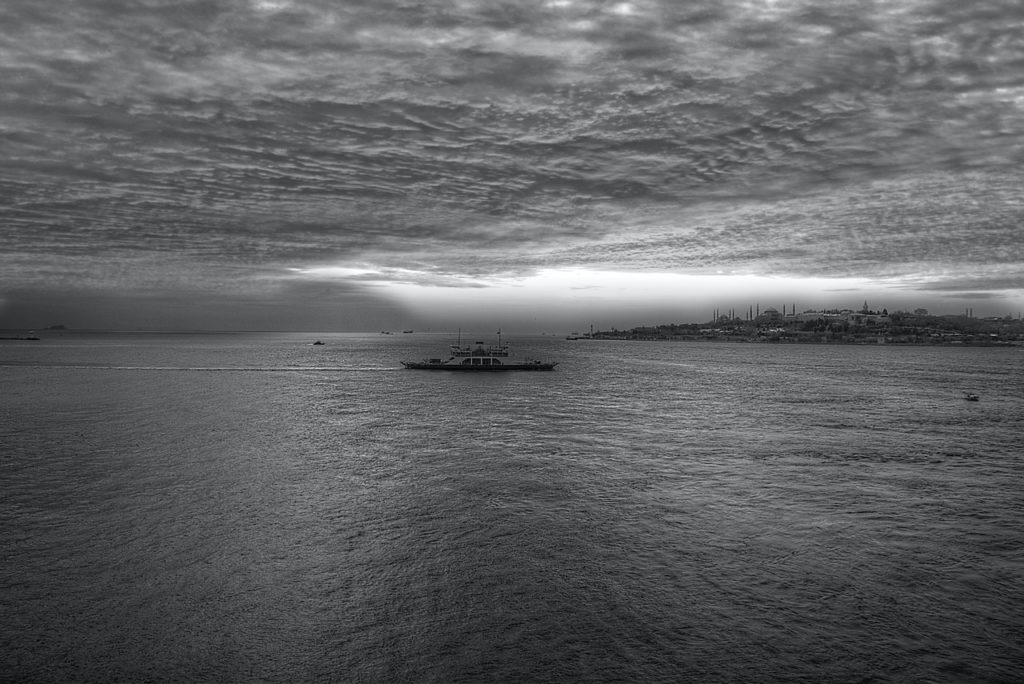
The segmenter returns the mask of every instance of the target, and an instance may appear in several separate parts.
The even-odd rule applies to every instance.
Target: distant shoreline
[[[907,346],[930,347],[1024,347],[1024,340],[1011,340],[991,341],[975,340],[945,341],[872,339],[868,337],[855,339],[835,339],[831,340],[811,339],[760,339],[744,337],[690,337],[686,336],[668,337],[632,337],[596,336],[589,338],[580,338],[579,342],[622,342],[626,341],[653,342],[677,342],[681,343],[702,342],[718,344],[794,345],[851,346]]]

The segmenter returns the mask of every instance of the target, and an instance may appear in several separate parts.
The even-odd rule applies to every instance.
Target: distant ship
[[[566,340],[592,339],[593,335],[593,327],[591,324],[590,328],[590,332],[581,335],[578,331],[574,331],[566,336]]]
[[[40,339],[35,333],[35,331],[29,331],[27,335],[23,336],[13,337],[0,337],[0,339],[7,340],[34,341],[39,341]]]
[[[428,370],[444,370],[478,372],[522,370],[539,371],[552,371],[558,362],[546,362],[524,358],[514,358],[510,356],[508,343],[502,344],[499,330],[497,345],[484,346],[483,342],[476,342],[474,346],[461,346],[461,330],[459,343],[450,346],[448,358],[430,358],[419,361],[401,361],[402,365],[407,369]]]

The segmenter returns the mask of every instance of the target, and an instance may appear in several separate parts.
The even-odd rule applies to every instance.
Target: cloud
[[[224,0],[161,2],[8,0],[1,8],[0,95],[0,235],[6,288],[80,283],[88,287],[259,291],[269,278],[288,282],[289,270],[367,267],[386,280],[464,286],[494,277],[529,277],[545,269],[574,267],[707,273],[720,269],[779,276],[887,277],[932,273],[937,286],[970,272],[999,290],[1006,282],[1000,269],[1017,267],[1024,153],[1024,10],[1014,1],[971,4],[924,0],[894,4],[867,2],[565,2],[433,3]]]

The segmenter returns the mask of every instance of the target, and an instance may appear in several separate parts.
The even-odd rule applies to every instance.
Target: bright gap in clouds
[[[495,279],[482,289],[425,287],[406,283],[387,284],[389,290],[412,305],[443,309],[449,305],[470,306],[477,302],[493,306],[508,305],[515,306],[530,305],[540,308],[562,309],[580,306],[597,310],[601,309],[679,312],[761,303],[762,307],[788,305],[795,296],[813,297],[815,301],[805,301],[806,307],[833,306],[832,301],[846,298],[847,291],[870,291],[869,282],[863,279],[779,278],[733,274],[691,275],[651,272],[633,272],[568,269],[564,270],[543,270],[531,276],[520,278]]]
[[[733,308],[737,316],[745,317],[750,307],[789,309],[859,308],[866,298],[876,308],[913,305],[906,292],[861,278],[815,278],[769,277],[745,274],[686,274],[579,269],[548,269],[524,277],[454,276],[400,269],[323,267],[294,270],[300,277],[354,279],[393,300],[431,326],[497,325],[528,331],[574,329],[592,324],[601,329],[629,328],[637,325],[709,321],[715,308],[723,313]]]

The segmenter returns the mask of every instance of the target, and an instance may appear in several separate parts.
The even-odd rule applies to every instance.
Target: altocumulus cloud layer
[[[404,313],[381,298],[389,281],[438,290],[487,286],[566,268],[689,274],[724,272],[795,278],[856,278],[951,301],[989,298],[999,310],[1021,305],[1024,273],[1020,228],[1024,214],[1024,5],[1017,0],[892,2],[753,0],[596,2],[579,0],[413,3],[310,0],[75,0],[6,0],[0,7],[0,314],[13,324],[34,312],[65,313],[70,302],[114,322],[178,324],[367,326]]]

